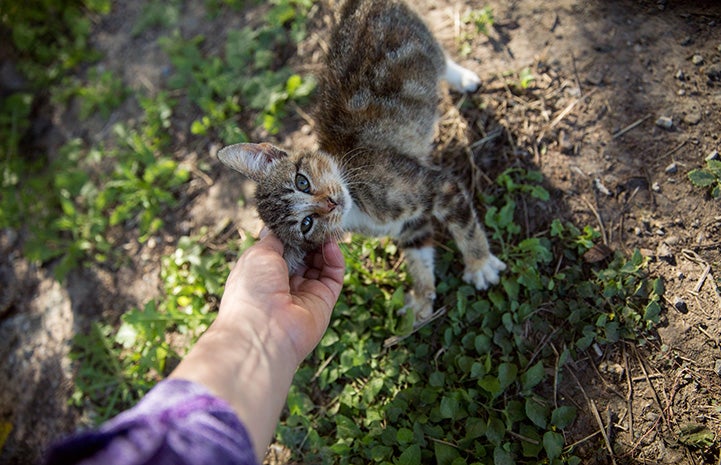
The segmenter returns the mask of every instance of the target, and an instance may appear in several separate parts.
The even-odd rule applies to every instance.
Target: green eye
[[[312,217],[310,216],[306,216],[300,223],[300,228],[302,233],[304,234],[308,233],[311,229],[313,225],[314,221]]]
[[[295,178],[295,185],[298,190],[305,193],[309,193],[310,189],[310,184],[309,180],[305,176],[301,174],[297,174]]]

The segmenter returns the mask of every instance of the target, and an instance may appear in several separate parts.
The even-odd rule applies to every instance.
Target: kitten
[[[466,188],[463,180],[432,162],[432,145],[438,114],[440,80],[444,78],[455,91],[474,92],[480,85],[479,77],[447,57],[422,20],[400,0],[348,0],[342,6],[320,79],[316,119],[319,151],[286,152],[269,144],[238,144],[223,148],[218,154],[220,161],[257,182],[256,198],[259,215],[284,243],[286,260],[292,274],[302,267],[305,254],[316,249],[329,239],[337,240],[345,230],[376,236],[392,236],[403,250],[414,283],[407,308],[414,310],[417,321],[432,316],[435,295],[433,227],[434,219],[447,227],[463,255],[465,266],[464,280],[481,290],[497,282],[506,265],[491,253],[484,230],[473,207],[473,195]]]

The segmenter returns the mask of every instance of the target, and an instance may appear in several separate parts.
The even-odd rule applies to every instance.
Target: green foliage
[[[618,256],[606,266],[596,269],[584,263],[582,257],[598,238],[598,232],[555,221],[546,235],[525,239],[513,218],[521,195],[545,202],[549,196],[538,173],[515,169],[502,173],[497,180],[503,194],[491,198],[486,221],[495,238],[503,243],[503,257],[510,266],[498,285],[481,294],[461,281],[462,262],[451,246],[437,258],[438,304],[447,307],[447,316],[413,334],[398,345],[384,350],[384,340],[391,334],[407,331],[396,311],[404,304],[401,284],[406,277],[403,267],[398,267],[397,249],[385,241],[356,239],[346,252],[348,270],[343,294],[335,310],[331,326],[311,358],[299,369],[288,399],[288,414],[277,430],[278,440],[293,450],[297,461],[309,463],[580,463],[566,444],[563,431],[573,426],[577,412],[573,406],[553,403],[549,397],[553,384],[567,381],[564,365],[583,356],[590,344],[607,344],[623,339],[643,341],[652,325],[658,321],[663,287],[660,281],[646,278],[646,261],[637,253],[628,259]]]
[[[712,159],[708,159],[705,167],[693,170],[688,173],[688,177],[694,186],[708,189],[711,196],[715,199],[721,198],[721,161]]]
[[[489,35],[489,29],[494,25],[494,17],[492,9],[489,5],[480,9],[474,9],[465,14],[462,21],[467,24],[472,24],[475,26],[476,32],[481,33],[485,35]]]
[[[139,18],[138,22],[134,23],[131,33],[132,36],[137,36],[141,34],[145,31],[152,28],[162,28],[176,25],[180,18],[180,12],[182,5],[181,0],[152,0],[144,4],[142,13]]]
[[[282,118],[286,117],[286,107],[289,102],[301,101],[315,89],[315,81],[311,78],[303,78],[278,64],[278,51],[293,46],[305,36],[305,24],[303,17],[313,2],[299,1],[275,0],[263,26],[259,28],[246,27],[229,32],[225,46],[225,57],[204,58],[201,47],[205,39],[201,35],[187,40],[177,34],[162,39],[161,44],[168,55],[176,71],[167,82],[171,88],[186,91],[188,98],[198,106],[202,115],[191,124],[191,133],[202,136],[215,132],[225,144],[247,140],[236,119],[244,108],[256,115],[256,122],[273,135],[279,131]]]
[[[630,257],[616,256],[606,263],[586,264],[582,257],[599,239],[598,232],[556,220],[543,232],[528,238],[518,220],[520,205],[550,199],[539,172],[513,168],[498,176],[496,193],[483,196],[487,229],[509,267],[498,286],[480,294],[461,280],[463,264],[452,243],[438,249],[438,305],[447,308],[446,316],[413,333],[412,315],[399,315],[408,278],[396,245],[384,240],[356,238],[346,249],[348,273],[330,327],[315,352],[299,369],[288,397],[288,410],[277,430],[277,439],[292,450],[296,461],[308,463],[461,464],[580,463],[563,436],[576,422],[576,408],[551,400],[554,386],[567,380],[564,365],[582,358],[589,347],[628,339],[643,343],[661,317],[663,282],[647,277],[646,260],[637,252]],[[33,0],[19,8],[17,2],[0,0],[1,17],[24,61],[20,65],[35,86],[56,82],[56,98],[78,97],[83,117],[97,111],[106,116],[125,98],[136,98],[144,114],[138,121],[115,124],[109,140],[95,144],[73,139],[50,162],[45,154],[24,153],[20,143],[28,127],[34,92],[15,93],[0,103],[1,170],[0,225],[24,230],[26,256],[40,262],[52,262],[59,278],[86,260],[116,266],[123,261],[115,251],[120,237],[144,241],[161,230],[164,211],[173,207],[190,174],[173,156],[173,111],[177,101],[190,102],[199,113],[189,129],[196,136],[216,136],[226,143],[241,141],[254,123],[271,133],[278,131],[290,105],[310,95],[316,83],[285,68],[285,59],[306,33],[305,17],[312,0],[272,0],[262,26],[228,32],[222,57],[206,57],[203,37],[185,38],[173,32],[160,42],[174,66],[166,80],[170,91],[149,97],[133,94],[112,75],[91,67],[86,82],[69,76],[69,71],[95,57],[86,45],[91,23],[87,11],[108,12],[108,0]],[[162,262],[163,296],[121,316],[119,325],[95,324],[74,339],[72,353],[78,368],[74,403],[91,412],[98,423],[133,404],[168,371],[212,321],[235,250],[211,250],[201,239],[184,237]],[[133,33],[174,27],[182,2],[149,2]],[[476,32],[487,34],[494,21],[488,6],[463,18]],[[243,0],[205,0],[209,14],[247,5]],[[680,442],[703,446],[707,436],[691,430]],[[520,88],[531,85],[532,73],[520,72]],[[385,342],[393,335],[404,335],[402,342],[387,349]],[[689,177],[704,184],[707,174]],[[469,48],[470,35],[462,39]]]
[[[98,56],[89,49],[87,41],[93,24],[87,12],[106,14],[110,11],[111,0],[31,0],[20,2],[13,0],[0,0],[0,25],[4,29],[10,31],[10,40],[21,58],[18,63],[19,67],[35,86],[41,87],[48,85],[81,63],[92,60]]]
[[[462,23],[469,25],[473,25],[474,33],[462,32],[459,39],[459,53],[464,57],[468,56],[472,51],[472,41],[479,33],[488,36],[494,23],[493,9],[489,6],[478,9],[474,9],[467,12],[462,18]]]
[[[76,404],[95,412],[94,420],[99,423],[134,404],[159,380],[168,374],[173,363],[179,359],[213,320],[215,314],[210,310],[216,307],[222,293],[229,270],[226,252],[211,251],[196,238],[184,237],[179,240],[177,249],[173,254],[164,258],[161,273],[165,296],[163,300],[148,302],[143,309],[133,309],[122,316],[122,322],[116,331],[109,325],[93,324],[89,334],[79,334],[75,337],[71,354],[74,359],[80,361],[73,398]],[[175,334],[175,345],[170,342],[170,334]],[[227,253],[237,254],[236,249]],[[239,246],[247,247],[248,243]]]
[[[54,102],[66,102],[75,96],[79,102],[79,118],[84,121],[97,111],[106,120],[115,109],[125,100],[129,93],[122,81],[112,70],[101,71],[97,68],[91,68],[88,73],[86,85],[76,78],[65,78],[62,84],[54,89]]]

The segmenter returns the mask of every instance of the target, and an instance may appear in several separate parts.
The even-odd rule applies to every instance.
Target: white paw
[[[476,73],[459,65],[452,60],[448,59],[446,63],[446,71],[445,78],[453,89],[459,92],[466,92],[471,93],[477,91],[481,84],[481,79]]]
[[[406,295],[406,301],[404,306],[397,312],[402,315],[409,311],[413,312],[416,321],[420,321],[428,319],[433,313],[434,302],[436,297],[435,293],[430,293],[419,297],[412,291]]]
[[[500,273],[506,269],[506,265],[499,259],[493,255],[491,255],[476,269],[466,270],[463,277],[464,281],[473,284],[477,290],[484,290],[500,281]]]

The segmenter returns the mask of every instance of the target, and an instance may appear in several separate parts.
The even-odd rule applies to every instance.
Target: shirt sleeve
[[[73,464],[131,465],[158,464],[194,465],[209,464],[258,465],[248,432],[228,404],[224,401],[214,396],[203,386],[186,380],[170,379],[159,383],[134,407],[101,425],[98,429],[80,433],[53,446],[47,456],[46,465]]]

